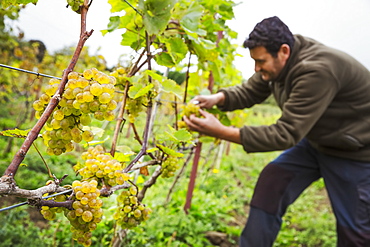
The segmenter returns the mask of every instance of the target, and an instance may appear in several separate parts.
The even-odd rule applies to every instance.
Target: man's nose
[[[261,69],[262,68],[258,65],[257,64],[256,62],[255,64],[255,69],[254,67],[255,72],[259,72]]]

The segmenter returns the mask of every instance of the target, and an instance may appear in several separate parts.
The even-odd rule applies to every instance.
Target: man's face
[[[285,51],[282,46],[279,52],[278,50],[277,57],[273,57],[266,49],[266,48],[262,46],[258,46],[250,50],[250,54],[252,58],[255,62],[255,72],[260,72],[263,80],[268,81],[272,81],[276,80],[281,71],[285,65],[287,60],[289,56],[289,50],[287,55],[286,53],[286,49]]]

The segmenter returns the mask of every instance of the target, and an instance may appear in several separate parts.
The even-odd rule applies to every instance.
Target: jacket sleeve
[[[259,73],[255,73],[249,80],[239,85],[219,90],[219,92],[223,92],[225,95],[225,99],[224,106],[218,108],[223,111],[230,111],[238,109],[250,108],[254,105],[262,102],[271,94],[271,90],[269,86],[269,82],[263,81]]]
[[[243,147],[246,152],[258,152],[284,150],[293,146],[307,135],[329,106],[338,91],[339,84],[329,70],[313,68],[316,66],[311,64],[311,66],[303,66],[300,71],[296,71],[293,81],[289,83],[291,85],[290,92],[285,102],[282,107],[282,115],[275,124],[267,126],[245,126],[240,129],[240,133]]]

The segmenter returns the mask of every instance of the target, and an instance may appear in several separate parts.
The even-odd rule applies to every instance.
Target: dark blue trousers
[[[272,246],[280,229],[283,216],[288,206],[293,203],[300,194],[313,182],[322,177],[325,183],[337,223],[337,247],[370,247],[370,162],[359,162],[326,155],[319,152],[310,145],[308,141],[304,139],[294,147],[287,150],[263,169],[257,182],[251,202],[249,217],[240,239],[240,247],[267,247]]]

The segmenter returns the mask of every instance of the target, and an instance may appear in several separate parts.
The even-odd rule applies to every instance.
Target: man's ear
[[[280,48],[278,54],[279,52],[279,57],[283,59],[284,61],[288,60],[289,56],[290,56],[290,52],[291,52],[290,48],[288,44],[282,44]]]

